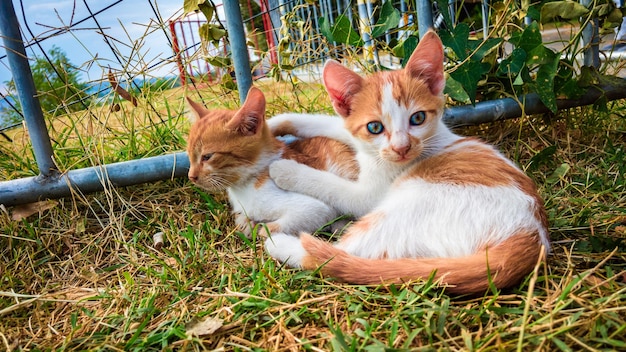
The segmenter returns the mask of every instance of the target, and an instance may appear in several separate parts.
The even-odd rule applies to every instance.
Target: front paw
[[[247,238],[251,238],[252,230],[255,227],[256,223],[248,218],[245,214],[241,213],[234,213],[235,229],[237,231],[239,231],[243,233]]]
[[[293,191],[296,186],[298,181],[298,171],[302,165],[292,160],[283,159],[274,162],[270,165],[269,170],[270,176],[275,183],[282,189]]]
[[[292,268],[302,268],[302,260],[305,256],[306,252],[302,246],[298,237],[293,236],[282,233],[277,233],[271,235],[265,242],[265,249],[268,254],[281,263],[283,263]]]

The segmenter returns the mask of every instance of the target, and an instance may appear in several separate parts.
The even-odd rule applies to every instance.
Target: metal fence
[[[39,172],[39,176],[0,181],[0,204],[9,205],[28,203],[43,199],[66,197],[74,192],[87,193],[103,190],[108,187],[123,186],[185,176],[189,166],[187,155],[183,152],[79,169],[59,171],[55,164],[50,140],[33,81],[28,57],[45,54],[42,43],[53,38],[72,38],[82,31],[95,32],[111,53],[106,60],[94,59],[92,63],[102,68],[102,73],[94,85],[91,94],[98,95],[111,89],[111,78],[105,72],[112,69],[127,87],[135,86],[137,77],[148,77],[153,74],[177,74],[184,83],[204,74],[209,80],[215,74],[224,74],[208,64],[201,55],[199,41],[194,35],[203,18],[175,16],[165,20],[161,15],[157,1],[151,0],[137,1],[119,0],[97,9],[84,0],[80,12],[85,14],[83,18],[75,18],[73,12],[69,23],[60,28],[48,29],[41,33],[34,33],[30,27],[34,20],[26,16],[22,1],[18,1],[23,15],[23,29],[18,22],[12,1],[0,1],[0,31],[7,54],[0,58],[0,62],[9,67],[18,93],[21,109],[31,140]],[[285,24],[289,16],[295,16],[309,27],[300,35],[309,42],[306,55],[300,55],[298,64],[304,64],[323,59],[329,54],[319,38],[318,18],[325,16],[332,20],[339,14],[347,16],[358,24],[367,47],[368,24],[374,14],[371,1],[325,0],[314,2],[303,0],[261,0],[255,3],[261,11],[252,12],[250,0],[248,4],[249,12],[242,14],[238,1],[225,1],[223,5],[224,21],[228,31],[228,42],[222,47],[216,46],[209,49],[231,54],[236,80],[242,100],[252,81],[251,58],[263,67],[265,59],[271,65],[278,60],[275,49],[282,38],[281,30],[290,30]],[[111,8],[123,6],[138,6],[139,2],[144,4],[154,20],[145,28],[146,34],[160,36],[168,48],[150,59],[138,49],[142,43],[134,43],[133,48],[127,48],[111,33],[111,29],[100,25],[100,20]],[[523,113],[517,99],[503,99],[447,110],[444,118],[451,124],[472,124],[519,116]],[[393,4],[403,12],[403,26],[416,19],[420,34],[433,25],[432,2],[425,0],[418,0],[410,3],[403,0]],[[254,57],[259,45],[251,50],[246,41],[246,29],[257,16],[262,16],[266,50],[258,57]],[[578,101],[559,101],[559,108],[590,104],[602,93],[608,99],[616,99],[625,97],[624,91],[609,90],[593,93]],[[529,114],[547,111],[536,96],[525,96],[527,106],[524,112]],[[2,98],[14,109],[16,104],[3,94]],[[298,43],[287,43],[296,51]],[[80,99],[64,104],[81,104]],[[28,39],[24,40],[21,33],[28,33]],[[402,35],[400,30],[392,35]],[[160,116],[164,121],[169,116]]]

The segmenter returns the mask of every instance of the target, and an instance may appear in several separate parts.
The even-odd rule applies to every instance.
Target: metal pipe
[[[75,194],[86,194],[100,191],[113,187],[121,187],[186,176],[189,168],[189,159],[185,152],[159,156],[69,171],[61,175],[53,176],[43,180],[39,177],[32,177],[0,182],[0,204],[8,206],[31,203],[42,200],[66,197]]]
[[[454,107],[447,109],[444,113],[443,120],[449,127],[456,127],[472,125],[519,117],[523,115],[528,115],[545,113],[549,113],[550,109],[546,107],[536,93],[532,93],[527,95],[519,97],[519,99],[507,98],[477,103],[473,106],[469,105]],[[559,110],[564,109],[592,104],[602,97],[606,98],[609,101],[626,98],[626,80],[622,80],[623,82],[615,85],[590,88],[584,96],[577,100],[569,99],[557,100],[557,106]]]
[[[587,24],[583,27],[582,32],[582,36],[584,47],[584,66],[591,66],[596,68],[600,68],[599,45],[600,40],[599,31],[599,22],[598,18],[591,18]],[[591,4],[592,0],[580,0],[580,3],[586,7],[587,7]]]
[[[487,40],[487,39],[489,35],[489,6],[488,1],[490,0],[482,0],[481,5],[482,16],[483,34],[483,40]]]
[[[373,42],[371,36],[371,13],[368,11],[371,7],[371,3],[368,7],[369,0],[357,0],[357,7],[359,18],[359,23],[361,34],[363,41],[364,55],[364,59],[369,62],[374,62],[374,53]]]
[[[223,1],[223,6],[226,19],[226,23],[231,51],[231,57],[233,61],[235,71],[235,75],[241,101],[242,105],[247,95],[248,91],[252,84],[252,79],[249,56],[241,13],[239,5],[239,1],[229,0]]]
[[[21,35],[18,22],[12,1],[0,1],[0,33],[5,47],[10,68],[23,112],[24,117],[32,143],[36,161],[41,177],[51,177],[57,173],[57,168],[53,159],[53,151],[39,100],[31,71]]]
[[[421,38],[429,29],[433,27],[432,9],[430,0],[416,0],[416,8],[418,24],[419,37]]]

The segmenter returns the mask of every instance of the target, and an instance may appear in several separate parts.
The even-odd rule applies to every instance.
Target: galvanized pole
[[[600,68],[599,45],[600,40],[599,31],[599,22],[597,18],[591,18],[589,22],[583,27],[582,32],[582,37],[585,50],[584,51],[584,66],[591,66],[596,68]],[[580,3],[588,8],[592,1],[590,0],[580,0]]]
[[[0,204],[7,206],[30,203],[42,200],[66,197],[76,194],[86,194],[100,191],[114,187],[121,187],[152,182],[186,176],[189,169],[189,160],[186,152],[159,156],[69,171],[57,177],[48,178],[45,183],[40,183],[37,177],[24,178],[0,182]]]
[[[418,25],[419,37],[421,38],[429,29],[433,27],[432,6],[430,0],[416,0],[416,6]]]
[[[235,76],[239,92],[241,104],[245,101],[248,91],[252,84],[252,79],[249,56],[241,13],[239,5],[239,1],[233,0],[225,0],[223,4],[231,52],[231,57],[233,61],[235,72]]]
[[[525,115],[529,115],[546,113],[550,113],[550,109],[545,106],[541,101],[540,97],[535,93],[531,93],[526,95],[518,97],[518,99],[506,98],[476,103],[475,105],[468,105],[452,107],[448,109],[444,112],[443,120],[448,126],[453,127],[474,125],[519,117]],[[616,81],[611,85],[589,88],[585,95],[577,99],[561,99],[557,100],[557,107],[559,110],[588,105],[595,103],[601,98],[610,101],[626,98],[626,78],[620,81]]]
[[[483,40],[487,40],[487,39],[489,35],[489,6],[488,1],[490,0],[482,0],[481,5],[482,14],[483,36]]]
[[[371,6],[370,0],[357,0],[357,7],[359,18],[359,25],[364,45],[363,44],[364,52],[364,59],[368,62],[374,62],[374,51],[373,42],[371,36],[371,14],[370,10]]]
[[[36,90],[28,60],[23,43],[15,11],[11,0],[0,1],[0,31],[7,54],[9,64],[30,137],[40,174],[41,181],[57,173],[57,168],[54,162],[52,147]]]

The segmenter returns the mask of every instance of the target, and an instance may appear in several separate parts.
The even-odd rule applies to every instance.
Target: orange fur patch
[[[314,138],[301,139],[288,144],[283,156],[285,158],[294,160],[300,163],[305,164],[317,169],[323,170],[327,170],[333,167],[340,172],[339,176],[350,179],[354,179],[358,178],[359,168],[355,158],[355,152],[348,146],[335,140],[323,137],[312,137]]]

